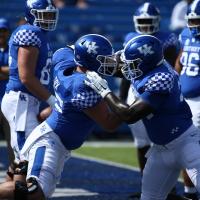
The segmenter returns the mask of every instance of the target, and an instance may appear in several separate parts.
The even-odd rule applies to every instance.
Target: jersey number
[[[185,73],[188,76],[197,76],[199,73],[199,68],[198,64],[194,64],[197,63],[197,61],[199,61],[200,57],[199,59],[199,54],[197,53],[189,53],[188,55],[188,52],[183,52],[181,58],[181,62],[183,66],[181,73],[181,75]]]
[[[46,62],[46,64],[44,68],[42,69],[41,74],[40,82],[45,85],[48,85],[50,81],[50,73],[49,73],[51,62],[51,58],[48,58]]]

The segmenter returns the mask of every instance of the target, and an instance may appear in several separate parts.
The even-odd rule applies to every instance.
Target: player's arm
[[[138,99],[132,104],[130,106],[119,99],[115,94],[111,92],[106,95],[104,99],[105,99],[109,106],[112,111],[117,114],[119,118],[123,121],[127,123],[134,123],[141,119],[142,119],[152,113],[154,109],[147,103],[141,99]]]
[[[20,47],[18,51],[18,64],[19,76],[21,81],[30,92],[41,100],[42,100],[46,101],[50,96],[51,95],[49,91],[41,84],[39,79],[35,76],[37,63],[39,52],[38,48],[30,46],[31,47]]]
[[[175,63],[175,70],[180,74],[181,71],[183,66],[182,65],[180,61],[180,59],[182,55],[182,50],[180,51]]]
[[[95,106],[90,108],[85,109],[84,112],[85,113],[99,125],[103,128],[108,131],[114,131],[122,122],[117,115],[111,112],[108,107],[105,101],[103,100]]]

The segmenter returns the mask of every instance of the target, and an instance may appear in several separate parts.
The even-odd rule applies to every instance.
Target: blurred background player
[[[51,0],[27,0],[25,3],[25,18],[27,23],[18,27],[12,34],[9,43],[9,69],[10,71],[8,83],[6,87],[6,92],[2,100],[1,109],[9,123],[11,131],[11,144],[15,154],[15,161],[18,163],[21,159],[20,152],[28,135],[39,123],[37,118],[40,101],[45,101],[53,107],[55,98],[46,88],[49,83],[50,76],[49,75],[49,70],[51,66],[51,61],[53,52],[50,47],[47,32],[55,30],[58,19],[58,10],[53,4]],[[26,171],[15,170],[14,173],[25,175]],[[9,174],[12,175],[13,171],[11,170]]]
[[[92,88],[105,99],[112,111],[122,120],[127,123],[134,123],[142,119],[147,131],[149,137],[153,145],[146,154],[147,160],[143,173],[142,180],[142,191],[141,200],[165,200],[172,188],[176,183],[181,169],[187,169],[189,176],[200,192],[200,147],[199,143],[200,133],[199,129],[192,124],[192,114],[190,109],[183,97],[181,92],[178,74],[172,68],[164,59],[162,45],[160,41],[156,37],[148,35],[142,35],[132,39],[125,47],[123,56],[125,64],[122,68],[123,75],[129,80],[131,80],[131,86],[136,90],[137,98],[131,105],[126,104],[115,95],[109,88],[106,80],[101,78],[96,72],[87,72],[87,78],[85,83]]]
[[[8,52],[9,54],[8,41],[10,34],[10,28],[8,20],[5,18],[0,18],[0,101],[2,101],[3,96],[5,92],[7,81],[8,83],[9,72],[8,61],[9,57]],[[13,164],[14,158],[13,151],[10,144],[10,129],[9,125],[2,112],[0,110],[0,128],[1,134],[3,134],[6,139],[8,148],[8,155],[10,165],[12,162]]]
[[[179,38],[181,45],[181,49],[179,55],[177,59],[175,68],[180,75],[180,81],[182,93],[186,100],[189,105],[193,115],[193,122],[196,127],[200,128],[200,69],[199,71],[200,63],[200,8],[200,0],[195,0],[189,7],[186,18],[187,22],[187,26],[180,34]],[[190,190],[190,188],[187,189]]]
[[[178,2],[177,3],[174,7],[172,11],[170,22],[170,27],[169,27],[172,31],[176,31],[174,32],[180,33],[180,31],[187,26],[187,22],[185,17],[186,17],[188,6],[194,1],[192,0],[182,0]]]
[[[75,44],[74,51],[70,47],[62,48],[56,51],[53,56],[54,72],[54,87],[56,98],[55,108],[53,110],[50,116],[29,135],[22,150],[26,155],[27,160],[29,161],[27,178],[28,186],[30,181],[33,183],[28,189],[22,181],[20,184],[27,192],[19,197],[24,200],[27,196],[31,199],[42,199],[50,197],[53,193],[63,168],[66,159],[70,158],[70,151],[80,147],[98,123],[105,130],[111,131],[115,130],[121,123],[118,117],[108,109],[108,107],[104,100],[92,89],[84,84],[84,80],[86,79],[86,72],[90,69],[102,74],[112,75],[114,72],[116,64],[114,57],[114,51],[111,44],[108,39],[100,35],[94,34],[91,34],[80,37]],[[0,198],[13,198],[14,188],[13,183],[9,184],[1,184],[0,191]],[[34,191],[28,192],[33,185],[34,183],[35,188]],[[9,192],[3,193],[4,189],[9,187]],[[41,168],[38,170],[38,164]]]

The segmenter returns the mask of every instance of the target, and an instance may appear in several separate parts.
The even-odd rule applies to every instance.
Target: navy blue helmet
[[[101,35],[95,34],[87,34],[89,35],[85,35],[78,39],[75,45],[74,51],[75,55],[75,62],[76,62],[78,66],[86,67],[88,70],[95,71],[99,73],[104,75],[111,76],[115,73],[116,67],[116,63],[115,59],[114,52],[112,45],[108,39]]]
[[[149,72],[154,68],[161,64],[163,61],[163,49],[160,40],[153,36],[149,35],[141,35],[136,37],[135,37],[129,41],[125,47],[124,46],[124,51],[121,58],[125,63],[121,70],[126,79],[131,80],[131,79],[135,79]]]
[[[133,20],[136,32],[140,33],[141,34],[152,34],[158,31],[159,31],[160,21],[160,13],[159,9],[152,4],[148,2],[142,4],[135,12],[133,16]]]
[[[53,3],[52,0],[26,0],[25,13],[25,18],[26,20],[29,24],[37,26],[44,30],[48,31],[52,31],[55,30],[57,24],[59,12],[58,10]]]
[[[195,37],[200,35],[200,0],[196,0],[191,4],[190,5],[187,11],[187,17],[186,15],[187,23],[188,27],[189,27],[191,32],[194,37],[195,35]]]

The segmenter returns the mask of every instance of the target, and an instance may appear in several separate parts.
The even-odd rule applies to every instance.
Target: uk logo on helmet
[[[90,54],[94,53],[92,54],[97,54],[98,53],[96,49],[99,48],[96,44],[96,42],[93,42],[87,41],[86,40],[85,45],[87,48],[87,52]]]
[[[147,46],[149,45],[145,44],[142,46],[137,48],[141,54],[143,54],[145,56],[149,54],[150,54],[150,55],[154,53],[153,49],[152,51],[152,46]]]

